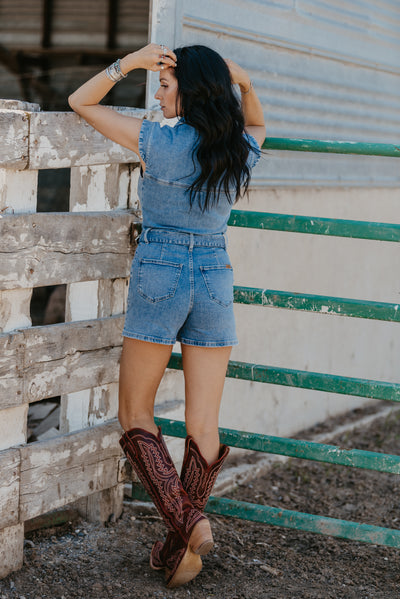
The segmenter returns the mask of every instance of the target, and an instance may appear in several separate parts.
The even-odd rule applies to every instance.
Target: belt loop
[[[189,251],[193,250],[194,244],[194,234],[192,233],[190,233],[190,238]]]
[[[149,243],[147,236],[149,231],[150,231],[150,228],[145,228],[143,236],[143,240],[145,243]]]

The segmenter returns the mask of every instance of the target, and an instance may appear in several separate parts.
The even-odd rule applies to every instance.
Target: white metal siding
[[[328,2],[317,0],[202,0],[177,0],[175,30],[167,29],[164,23],[153,24],[153,40],[176,45],[204,43],[243,65],[251,75],[263,105],[269,137],[283,137],[369,141],[398,143],[400,136],[400,3],[388,0],[347,2],[339,0]],[[296,154],[291,155],[273,152],[255,172],[254,184],[259,186],[296,185],[395,186],[400,182],[397,159],[364,158]],[[158,8],[166,3],[158,0]]]

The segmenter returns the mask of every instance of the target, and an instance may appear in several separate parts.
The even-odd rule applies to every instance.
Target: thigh
[[[120,365],[120,375],[119,379],[120,395],[120,404],[123,403],[126,409],[133,412],[148,411],[153,409],[155,396],[159,385],[170,357],[172,349],[172,345],[165,345],[124,337]]]
[[[201,347],[182,344],[182,356],[185,385],[186,421],[189,428],[215,428],[218,424],[218,417],[227,368],[232,348],[231,346],[219,347]]]

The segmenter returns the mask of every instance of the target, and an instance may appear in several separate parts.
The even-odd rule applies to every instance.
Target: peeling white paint
[[[46,396],[50,385],[53,380],[63,377],[67,372],[66,367],[62,365],[53,367],[51,374],[50,378],[48,371],[41,373],[36,374],[32,379],[29,385],[28,393],[30,398],[35,399],[40,399]]]
[[[75,451],[75,455],[78,457],[85,454],[86,453],[93,453],[97,451],[98,447],[97,443],[93,440],[91,441]]]
[[[24,404],[24,405],[1,410],[0,427],[0,450],[6,449],[15,445],[24,444],[26,440],[27,422],[28,404]]]
[[[39,451],[34,451],[29,454],[30,469],[33,469],[39,467],[43,467],[44,464],[48,464],[61,463],[71,457],[72,447],[67,447],[62,452],[59,448],[55,454],[52,450],[42,449]],[[37,486],[40,482],[39,480],[36,483]],[[44,483],[47,484],[47,482],[44,478]]]
[[[12,213],[34,213],[36,210],[36,198],[38,171],[34,170],[29,170],[21,171],[9,169],[0,169],[0,209],[8,207]]]
[[[5,333],[17,329],[30,327],[32,324],[30,316],[30,303],[32,295],[32,289],[13,289],[15,290],[4,291],[0,291],[0,331]]]
[[[115,444],[116,438],[116,433],[109,435],[104,435],[101,440],[101,449],[106,449],[113,446]]]
[[[60,427],[62,432],[65,433],[73,432],[79,430],[88,426],[87,420],[88,418],[88,410],[90,399],[90,389],[64,395],[61,397],[61,410]]]
[[[97,307],[98,289],[99,285],[98,281],[85,281],[87,282],[73,283],[69,284],[69,295],[68,300],[70,320],[75,321],[96,318],[98,309]]]

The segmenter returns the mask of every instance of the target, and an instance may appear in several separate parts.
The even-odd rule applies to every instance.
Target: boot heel
[[[197,523],[194,527],[189,540],[189,545],[191,549],[195,554],[200,555],[205,555],[210,552],[214,545],[212,533],[210,524],[208,519],[204,518]]]

